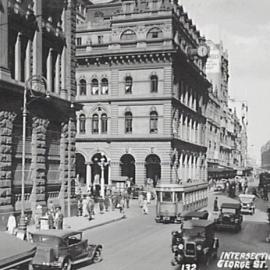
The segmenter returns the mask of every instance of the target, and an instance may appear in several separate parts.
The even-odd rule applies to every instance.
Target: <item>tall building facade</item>
[[[38,204],[46,205],[48,200],[53,200],[55,204],[59,204],[66,210],[66,198],[70,199],[71,189],[71,178],[75,176],[75,113],[73,104],[75,93],[75,32],[76,26],[74,1],[30,0],[21,1],[17,0],[0,0],[0,89],[1,93],[0,110],[0,203],[1,225],[6,226],[6,219],[10,213],[19,213],[22,206],[22,171],[23,143],[22,136],[24,128],[22,110],[25,90],[27,111],[26,123],[25,160],[25,188],[24,205],[25,211],[30,213]],[[39,79],[35,76],[44,76]]]
[[[229,97],[228,92],[229,69],[228,68],[228,54],[226,50],[224,50],[222,43],[217,44],[209,40],[207,43],[210,49],[210,54],[207,60],[206,68],[207,78],[211,81],[212,85],[209,91],[209,100],[207,106],[207,128],[206,126],[208,145],[207,155],[208,161],[208,178],[228,178],[243,174],[246,168],[247,150],[247,133],[246,129],[247,123],[247,114],[243,115],[243,112],[239,115],[234,105]]]
[[[269,141],[264,145],[262,146],[261,151],[261,167],[264,171],[265,170],[269,171],[270,169],[270,141]]]
[[[101,173],[104,173],[105,184],[109,184],[122,178],[128,178],[136,184],[143,185],[147,179],[151,179],[154,185],[158,183],[201,183],[207,179],[206,148],[205,142],[206,108],[210,84],[205,75],[206,54],[205,40],[177,1],[119,1],[87,6],[85,23],[77,25],[77,69],[76,73],[77,87],[76,102],[83,104],[83,109],[77,113],[77,175],[87,186],[100,183]]]

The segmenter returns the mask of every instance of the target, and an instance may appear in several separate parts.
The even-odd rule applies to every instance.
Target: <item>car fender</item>
[[[96,250],[101,249],[102,251],[102,245],[98,244],[100,245],[90,244],[88,246],[89,255],[91,255],[88,257],[93,258],[96,252]]]

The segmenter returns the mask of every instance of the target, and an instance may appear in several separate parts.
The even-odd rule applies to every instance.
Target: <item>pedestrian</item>
[[[82,216],[86,217],[87,215],[87,210],[88,200],[85,195],[82,201]]]
[[[117,198],[115,194],[112,194],[111,197],[111,201],[112,201],[111,205],[112,211],[114,211],[117,205]]]
[[[218,202],[218,197],[216,197],[214,201],[214,210],[213,208],[214,212],[215,212],[219,211]]]
[[[109,211],[110,201],[109,196],[110,195],[106,194],[104,199],[105,211],[108,212]]]
[[[95,203],[93,196],[91,195],[89,198],[87,205],[88,218],[90,222],[93,218],[94,220],[94,213],[95,215],[94,211]]]
[[[55,213],[55,206],[52,200],[49,200],[47,208],[48,208],[54,216]]]
[[[143,200],[143,205],[142,210],[143,208],[143,212],[146,216],[148,213],[148,205],[146,195]]]
[[[15,232],[16,224],[16,220],[14,215],[13,214],[9,214],[11,215],[9,216],[7,225],[8,233],[13,235]]]
[[[130,194],[129,196],[128,190],[125,190],[124,195],[125,202],[126,204],[126,208],[129,208]]]
[[[143,191],[139,191],[138,198],[138,203],[140,208],[144,207],[143,206],[143,199],[144,201]]]
[[[151,202],[151,192],[149,191],[147,191],[146,195],[147,203],[150,204]]]
[[[100,196],[98,201],[99,203],[99,207],[101,215],[102,214],[104,214],[104,200],[102,196]]]
[[[59,230],[62,230],[63,228],[63,220],[64,216],[61,210],[61,208],[59,205],[56,209],[55,220],[55,228]]]
[[[82,212],[83,208],[82,200],[79,196],[78,201],[78,216],[82,216]]]
[[[120,213],[124,214],[124,209],[125,203],[124,198],[122,195],[119,202],[119,207]]]
[[[48,223],[48,228],[50,229],[54,229],[55,228],[54,225],[54,217],[52,211],[48,209],[47,213]]]

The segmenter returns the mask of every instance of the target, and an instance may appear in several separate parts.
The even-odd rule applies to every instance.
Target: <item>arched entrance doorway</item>
[[[85,185],[86,183],[86,168],[85,159],[83,155],[79,153],[76,153],[76,169],[75,167],[76,173],[76,177],[80,184]]]
[[[104,154],[100,153],[97,153],[92,157],[91,162],[92,160],[91,169],[91,183],[95,185],[100,184],[101,174],[101,160],[103,157],[104,163],[104,182],[106,186],[108,183],[108,160],[106,156]]]
[[[147,156],[145,160],[146,173],[146,177],[147,179],[151,179],[153,183],[154,188],[161,177],[161,162],[160,158],[156,155],[155,154],[151,154]]]
[[[135,160],[133,156],[129,154],[124,154],[120,159],[120,164],[121,176],[129,178],[130,182],[133,184],[135,184]]]

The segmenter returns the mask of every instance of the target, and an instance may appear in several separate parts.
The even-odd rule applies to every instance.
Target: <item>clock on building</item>
[[[207,45],[203,44],[204,45],[200,45],[197,49],[197,53],[199,57],[203,58],[207,56],[209,52],[209,49]]]

